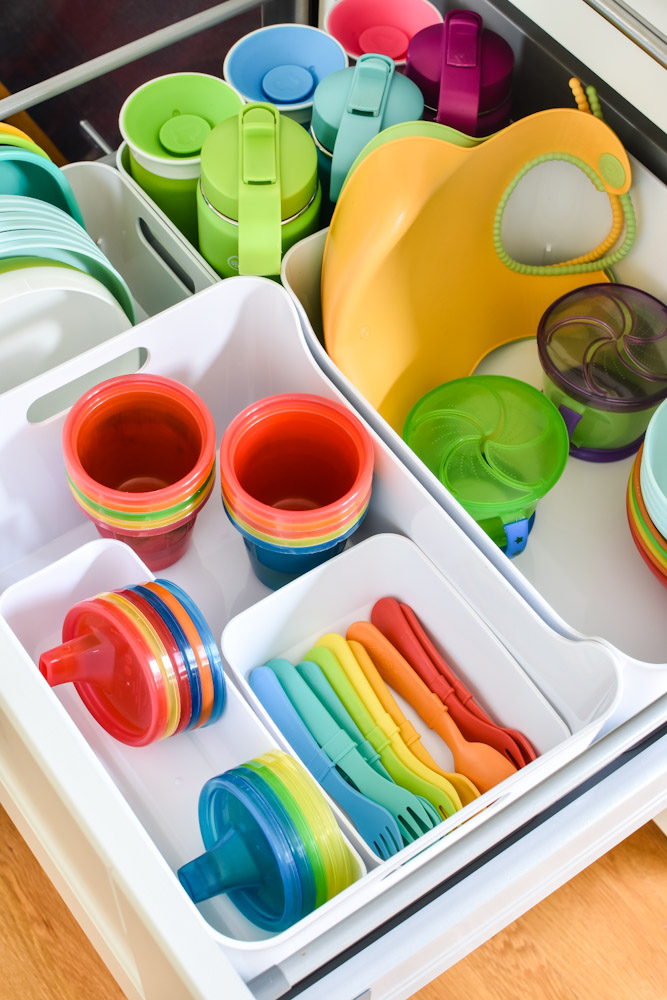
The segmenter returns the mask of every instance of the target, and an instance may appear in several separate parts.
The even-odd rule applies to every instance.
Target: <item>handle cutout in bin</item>
[[[28,408],[26,415],[28,422],[32,424],[40,424],[65,411],[86,391],[101,382],[114,376],[137,373],[144,367],[148,359],[148,350],[143,347],[137,347],[85,374],[36,399]]]
[[[174,275],[183,285],[190,294],[194,294],[196,289],[194,280],[154,234],[151,229],[143,218],[140,215],[137,220],[137,225],[140,236],[150,248],[171,271]]]

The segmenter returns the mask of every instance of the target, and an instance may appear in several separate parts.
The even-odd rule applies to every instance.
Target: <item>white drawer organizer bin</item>
[[[273,595],[253,577],[242,540],[224,515],[217,488],[199,516],[189,553],[166,573],[189,592],[219,638],[227,624],[229,707],[215,726],[134,751],[109,738],[87,715],[72,690],[48,687],[35,666],[40,650],[54,644],[64,611],[81,596],[136,581],[147,573],[123,546],[102,542],[74,505],[66,483],[60,449],[64,411],[35,424],[28,419],[36,400],[74,382],[131,350],[145,349],[147,370],[181,380],[201,395],[212,411],[219,438],[230,419],[250,401],[280,392],[311,392],[342,399],[305,346],[296,310],[285,289],[263,278],[227,279],[0,398],[2,547],[0,614],[0,744],[2,801],[129,997],[217,999],[221,996],[276,998],[495,844],[525,820],[521,801],[564,771],[572,789],[581,781],[582,770],[568,776],[568,762],[579,760],[612,719],[626,715],[628,659],[608,643],[576,633],[561,635],[543,620],[406,469],[374,431],[375,473],[372,501],[355,547]],[[521,703],[507,713],[530,730],[544,754],[485,798],[488,809],[469,808],[468,824],[444,823],[388,862],[378,863],[338,812],[340,821],[368,870],[352,887],[280,936],[253,939],[223,901],[199,909],[188,899],[173,871],[198,851],[195,804],[204,778],[265,749],[269,736],[278,747],[286,743],[253,702],[242,678],[254,661],[306,638],[300,607],[309,611],[308,629],[330,626],[367,609],[384,583],[363,555],[382,544],[406,546],[406,565],[419,564],[401,588],[442,642],[464,621],[472,643],[486,643],[500,670],[513,672]],[[531,731],[532,707],[550,719],[543,733]],[[483,669],[466,663],[466,677],[484,687]],[[344,559],[360,569],[349,584]],[[437,935],[436,928],[421,928],[420,941]],[[492,686],[489,704],[501,705],[499,691]],[[384,575],[398,586],[398,567]],[[468,659],[463,635],[455,646]],[[628,733],[627,747],[639,737]]]
[[[328,377],[442,507],[552,627],[566,635],[573,629],[603,637],[636,661],[640,707],[649,688],[656,697],[666,692],[667,631],[666,592],[646,566],[630,535],[625,509],[626,489],[634,457],[601,465],[570,457],[560,481],[538,504],[535,523],[524,552],[509,560],[331,360],[323,345],[320,288],[322,261],[328,230],[322,230],[292,247],[283,259],[282,280],[299,310],[304,341]],[[599,237],[601,220],[595,194],[588,180],[556,163],[534,171],[526,188],[518,188],[512,238],[519,241],[521,232],[541,232],[535,206],[554,204],[562,194],[568,202],[579,198],[579,232],[572,235],[572,217],[568,212],[566,228],[552,212],[549,240],[555,260],[565,246],[592,246]],[[629,255],[613,269],[618,281],[639,287],[667,301],[667,281],[662,250],[667,209],[667,188],[633,159],[632,198],[638,221],[638,237]],[[542,374],[535,338],[503,346],[486,357],[475,371],[511,375],[542,389]],[[525,238],[517,254],[535,255],[537,245]]]

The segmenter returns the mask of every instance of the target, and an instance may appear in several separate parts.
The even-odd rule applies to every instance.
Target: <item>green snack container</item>
[[[558,481],[568,460],[569,438],[565,422],[555,406],[537,389],[522,381],[501,375],[472,375],[437,386],[418,401],[407,416],[402,437],[462,506],[509,556],[515,556],[525,548],[538,502]]]
[[[271,104],[255,102],[243,106],[235,116],[220,123],[205,140],[201,157],[201,179],[197,189],[197,209],[200,252],[222,278],[238,274],[278,278],[283,253],[295,243],[318,230],[322,190],[318,182],[316,148],[310,136],[302,126],[283,115]]]
[[[153,79],[135,90],[124,102],[119,115],[119,128],[128,148],[128,167],[132,177],[191,243],[197,246],[197,218],[196,195],[201,166],[201,149],[206,138],[217,124],[237,112],[244,102],[237,91],[219,77],[198,73],[175,73]]]

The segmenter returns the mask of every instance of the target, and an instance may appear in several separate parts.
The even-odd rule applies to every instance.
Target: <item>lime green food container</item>
[[[193,245],[197,246],[197,224],[196,191],[199,182],[202,146],[206,138],[218,123],[237,112],[244,102],[237,91],[219,77],[198,73],[175,73],[153,79],[135,90],[124,102],[119,115],[119,129],[127,145],[129,171],[132,177]]]
[[[459,503],[510,557],[524,550],[533,523],[538,502],[555,485],[565,468],[568,457],[569,439],[565,422],[555,406],[539,390],[521,380],[499,375],[472,375],[437,386],[414,404],[405,421],[402,437]]]
[[[235,116],[220,123],[205,140],[201,156],[201,179],[197,191],[197,210],[200,252],[222,278],[238,274],[278,278],[283,254],[294,244],[319,229],[321,190],[318,180],[316,147],[303,126],[282,115],[272,104],[256,102],[244,105]]]

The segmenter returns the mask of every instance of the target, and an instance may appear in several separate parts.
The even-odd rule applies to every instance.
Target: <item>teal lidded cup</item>
[[[342,69],[323,79],[314,93],[311,132],[317,148],[318,168],[325,204],[333,206],[337,199],[348,172],[360,152],[378,133],[391,126],[408,121],[421,120],[424,108],[424,99],[417,85],[407,78],[395,72],[395,63],[386,55],[369,53],[361,55],[354,67]]]
[[[282,254],[296,242],[315,232],[319,225],[321,198],[315,146],[307,131],[268,103],[255,102],[244,105],[235,116],[218,124],[206,138],[201,154],[201,178],[196,193],[200,252],[222,278],[238,274],[279,278]]]
[[[119,128],[127,148],[130,175],[193,245],[197,246],[197,224],[196,191],[199,182],[202,146],[207,136],[218,123],[236,113],[243,104],[243,99],[233,87],[222,79],[208,74],[181,72],[158,77],[147,82],[131,93],[122,105],[119,115]]]

